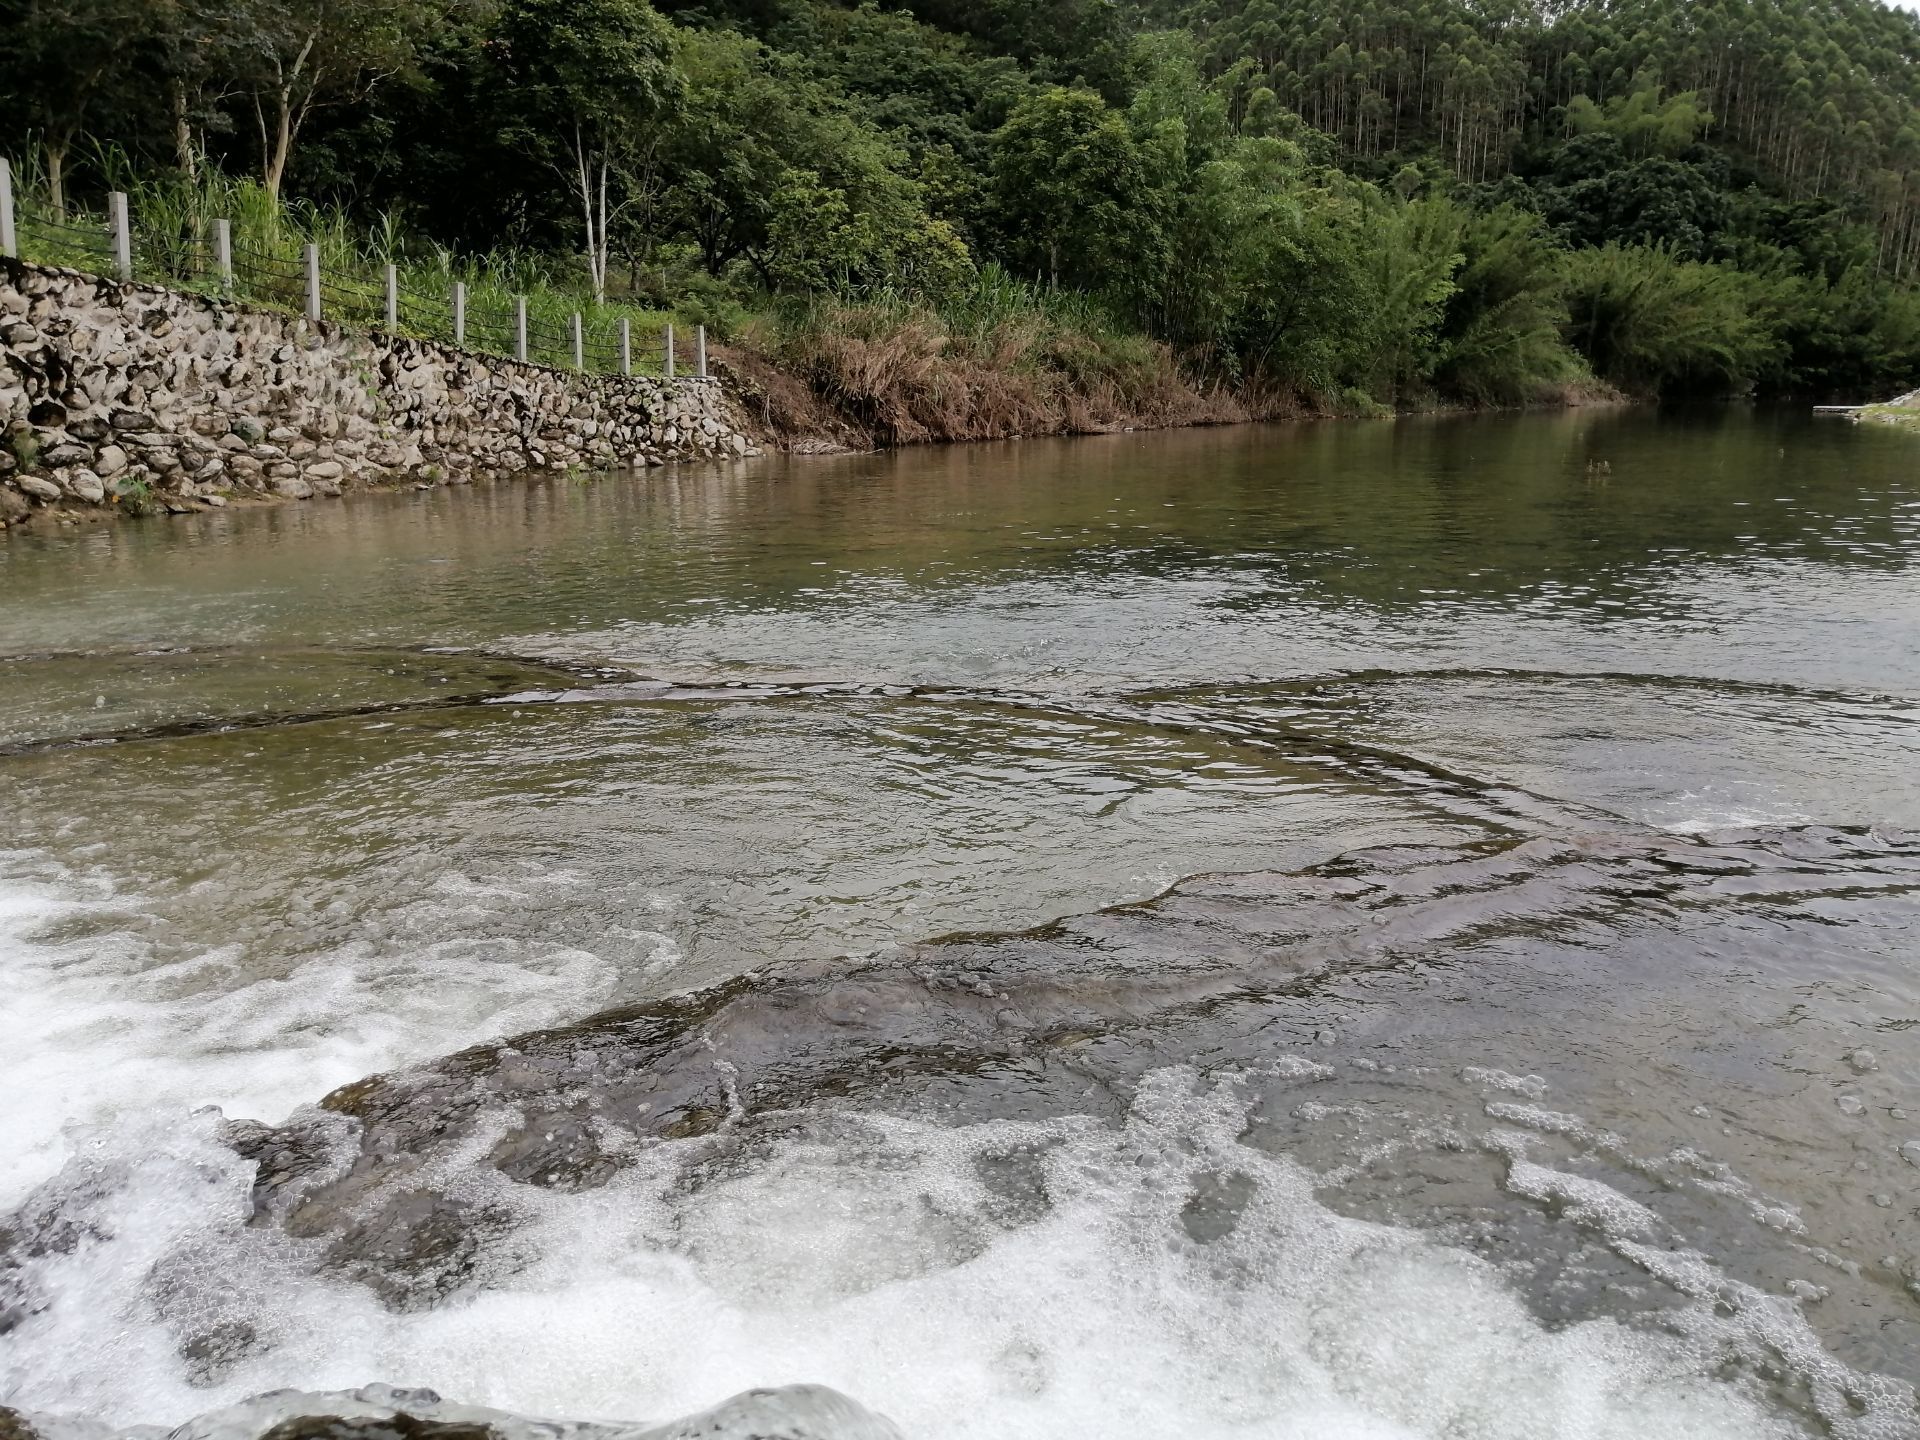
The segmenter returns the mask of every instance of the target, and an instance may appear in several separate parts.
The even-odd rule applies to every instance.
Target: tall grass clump
[[[1183,377],[1168,348],[1124,329],[1089,297],[1022,281],[990,264],[937,299],[885,287],[857,298],[824,293],[776,302],[742,339],[880,445],[1009,437],[1246,418],[1238,406],[1218,393],[1204,393]]]

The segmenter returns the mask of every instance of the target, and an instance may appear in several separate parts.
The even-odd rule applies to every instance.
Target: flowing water
[[[751,1385],[829,1384],[921,1437],[1920,1436],[1920,451],[1901,433],[1720,410],[1580,413],[1117,436],[404,494],[5,538],[0,572],[0,1405],[95,1426],[172,1425],[266,1391],[394,1383],[524,1415],[656,1417],[699,1410]]]

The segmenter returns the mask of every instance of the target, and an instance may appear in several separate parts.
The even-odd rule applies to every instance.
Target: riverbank
[[[1005,440],[1321,418],[1385,418],[1391,415],[1625,403],[1629,398],[1613,386],[1585,375],[1539,381],[1502,402],[1471,403],[1424,390],[1403,396],[1397,408],[1380,405],[1359,391],[1318,393],[1260,378],[1229,381],[1188,368],[1171,347],[1077,310],[1063,316],[1032,306],[1005,305],[986,314],[948,313],[924,304],[819,301],[796,313],[758,318],[745,326],[739,343],[722,348],[723,365],[744,408],[771,444],[801,452],[816,448],[884,449],[916,444]]]
[[[1913,391],[1885,402],[1863,405],[1852,410],[1850,418],[1857,421],[1887,425],[1920,431],[1920,391]]]
[[[761,449],[725,387],[709,379],[598,375],[484,356],[417,338],[367,332],[184,291],[0,259],[0,523],[14,526],[48,513],[63,521],[128,513],[181,513],[238,502],[306,500],[361,488],[453,484],[478,478],[657,466],[676,461],[749,458]]]
[[[0,529],[39,520],[59,523],[333,497],[354,490],[424,488],[487,479],[645,468],[683,461],[749,459],[771,448],[797,453],[876,450],[910,445],[1095,434],[1389,412],[1319,402],[1290,389],[1195,379],[1165,346],[1137,336],[1045,322],[1025,313],[963,331],[928,313],[904,315],[875,306],[822,305],[797,326],[751,326],[736,344],[715,347],[712,379],[598,375],[483,356],[421,339],[351,330],[280,311],[72,270],[0,261]],[[1613,388],[1590,381],[1552,386],[1537,398],[1549,406],[1619,402]]]

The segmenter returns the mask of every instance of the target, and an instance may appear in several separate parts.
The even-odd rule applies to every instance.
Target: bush
[[[1779,282],[1709,263],[1685,261],[1660,248],[1612,245],[1570,253],[1565,260],[1568,337],[1599,377],[1630,393],[1648,396],[1676,392],[1742,394],[1759,378],[1776,371],[1786,355],[1779,333],[1787,298]]]
[[[1576,377],[1582,368],[1563,337],[1567,314],[1563,293],[1567,281],[1563,253],[1554,245],[1537,217],[1506,206],[1488,212],[1462,214],[1455,235],[1462,259],[1441,323],[1438,361],[1432,378],[1443,391],[1457,398],[1480,404],[1515,404],[1536,398],[1547,387]]]

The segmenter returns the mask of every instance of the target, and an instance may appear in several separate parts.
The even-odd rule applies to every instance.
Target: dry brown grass
[[[1075,329],[1037,314],[1013,314],[968,333],[924,307],[821,305],[797,323],[758,322],[720,357],[768,440],[791,449],[824,443],[865,448],[1239,422],[1300,409],[1269,396],[1252,405],[1217,385],[1202,385],[1185,376],[1167,348],[1140,339]]]

